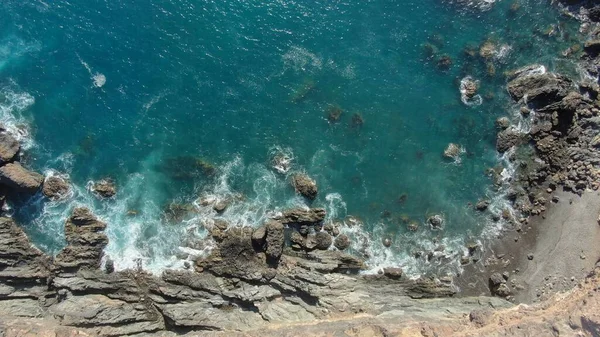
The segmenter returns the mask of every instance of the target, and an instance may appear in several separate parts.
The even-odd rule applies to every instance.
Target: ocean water
[[[304,206],[327,207],[329,221],[356,216],[364,225],[341,229],[353,237],[353,253],[367,256],[372,272],[385,265],[402,265],[409,274],[457,270],[456,257],[466,253],[465,243],[482,241],[501,226],[468,206],[483,197],[493,199],[492,211],[500,212],[506,205],[486,170],[503,164],[509,177],[511,167],[495,152],[495,119],[508,115],[516,125],[527,127],[505,93],[506,71],[535,62],[554,72],[575,73],[574,56],[562,52],[577,42],[577,25],[546,0],[460,1],[435,0],[305,1],[250,1],[156,0],[150,1],[68,0],[2,0],[0,8],[0,120],[25,143],[25,164],[48,175],[66,175],[75,188],[66,200],[51,203],[38,195],[12,205],[14,215],[41,249],[54,254],[64,246],[63,222],[75,205],[90,206],[108,225],[109,245],[106,252],[120,269],[141,265],[152,271],[181,267],[183,261],[210,251],[210,244],[202,240],[215,212],[198,202],[198,197],[236,200],[221,216],[234,225],[257,226],[268,216],[287,207]],[[295,195],[289,183],[289,174],[304,171],[317,180],[320,195],[312,204]],[[109,177],[117,181],[117,197],[100,201],[89,191],[90,181]],[[461,80],[468,76],[480,82],[479,96],[469,100],[461,99]],[[271,159],[281,153],[291,159],[291,170],[283,175],[272,168]],[[425,222],[431,214],[444,214],[444,230],[434,232]],[[456,161],[442,157],[449,142],[459,144],[464,151]],[[415,258],[413,253],[430,251],[442,244],[446,250],[437,259]],[[494,48],[486,60],[479,55],[479,48],[488,40]],[[338,122],[327,120],[331,109],[343,110]],[[381,242],[384,237],[392,238],[393,245],[386,249]],[[439,63],[444,55],[452,60],[448,68]],[[407,223],[419,223],[418,231],[408,231]]]

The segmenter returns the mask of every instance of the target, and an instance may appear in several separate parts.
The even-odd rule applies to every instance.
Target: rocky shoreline
[[[141,269],[116,271],[112,262],[103,252],[109,240],[104,233],[106,225],[87,208],[76,207],[65,223],[67,246],[54,257],[45,254],[33,246],[21,228],[9,217],[0,217],[0,336],[50,335],[73,336],[267,335],[340,334],[351,336],[435,335],[460,335],[485,336],[567,333],[600,334],[600,317],[593,312],[600,307],[600,299],[592,293],[600,283],[593,269],[600,255],[600,249],[592,248],[580,272],[562,287],[551,288],[536,298],[547,301],[540,307],[516,307],[511,301],[533,302],[532,289],[543,287],[547,260],[558,258],[546,249],[552,245],[576,251],[598,219],[599,209],[586,205],[600,200],[596,191],[600,188],[600,86],[593,80],[580,81],[545,71],[544,65],[531,65],[510,73],[506,89],[524,116],[531,119],[532,125],[526,134],[512,126],[506,117],[498,121],[497,150],[518,166],[505,194],[514,208],[495,215],[489,208],[489,201],[482,200],[474,207],[497,221],[503,219],[508,225],[500,239],[487,249],[478,264],[466,257],[466,277],[425,277],[415,280],[404,276],[401,268],[384,268],[379,275],[362,275],[366,261],[343,252],[351,240],[330,224],[324,224],[325,210],[318,208],[286,210],[257,228],[231,227],[217,219],[208,229],[215,247],[208,256],[186,264],[186,270],[166,270],[158,277]],[[17,193],[28,195],[41,191],[49,199],[60,199],[69,193],[69,182],[57,175],[46,178],[23,167],[19,162],[20,144],[5,131],[0,130],[0,183],[3,187],[2,201]],[[582,30],[588,37],[583,46],[581,65],[588,74],[597,77],[600,72],[600,6],[574,1],[562,0],[583,18]],[[297,193],[312,201],[319,192],[315,181],[303,174],[296,174],[291,182]],[[90,188],[100,197],[111,198],[117,193],[113,181],[101,180]],[[544,227],[580,233],[575,239],[554,241],[551,233],[543,237]],[[564,311],[554,310],[555,292],[569,290],[578,285],[578,289],[560,298],[573,316],[566,321]],[[458,156],[461,148],[452,143],[444,154],[451,159]],[[441,226],[444,219],[433,216],[427,220],[432,227]],[[227,209],[227,204],[216,202],[212,207],[219,213]],[[592,305],[582,307],[577,303],[586,296]],[[498,177],[498,189],[507,187]],[[526,155],[527,149],[534,149],[535,156]],[[467,248],[472,254],[478,247],[472,246]],[[524,321],[523,316],[541,318]]]

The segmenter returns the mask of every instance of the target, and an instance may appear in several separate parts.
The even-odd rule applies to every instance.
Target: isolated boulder
[[[48,198],[52,200],[58,200],[66,196],[70,189],[68,182],[64,179],[58,176],[51,176],[46,179],[43,184],[42,193]]]

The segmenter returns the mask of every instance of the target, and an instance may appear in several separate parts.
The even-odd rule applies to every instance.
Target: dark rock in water
[[[445,71],[450,69],[453,63],[453,62],[450,56],[448,55],[442,55],[438,60],[437,65],[440,70],[444,70]]]
[[[479,211],[484,211],[489,207],[490,203],[490,201],[488,200],[479,200],[475,206],[475,208]]]
[[[43,176],[37,173],[28,170],[22,167],[20,163],[16,162],[10,163],[0,167],[0,184],[4,185],[15,190],[16,192],[33,194],[39,190],[44,180]]]
[[[584,47],[585,52],[589,55],[593,57],[597,56],[600,52],[600,40],[589,40],[585,42]]]
[[[68,218],[65,224],[65,234],[68,245],[55,257],[55,265],[64,271],[75,271],[81,268],[99,269],[104,249],[108,243],[108,239],[103,232],[106,227],[106,224],[98,220],[94,214],[88,209],[83,207],[79,207],[74,209],[70,218]]]
[[[517,145],[521,143],[524,137],[518,131],[511,129],[507,129],[498,133],[497,137],[496,148],[498,152],[503,153],[510,149],[512,147]]]
[[[364,120],[361,114],[359,113],[354,113],[352,116],[351,122],[351,126],[354,128],[359,128],[363,126],[364,122]]]
[[[68,193],[70,189],[69,183],[64,179],[58,176],[51,176],[46,179],[43,184],[42,193],[48,198],[52,200],[58,200],[65,197]]]
[[[387,237],[385,237],[384,239],[383,237],[382,244],[386,247],[391,247],[392,243],[392,242],[391,238]]]
[[[108,198],[112,197],[117,194],[116,193],[116,186],[114,182],[110,179],[103,179],[93,184],[92,188],[92,192],[93,192],[100,196],[104,198]]]
[[[323,230],[324,230],[329,234],[332,236],[338,236],[340,233],[340,229],[341,223],[337,222],[329,222],[325,224],[324,223]]]
[[[343,114],[343,111],[340,107],[336,106],[330,106],[327,110],[327,118],[330,123],[334,123],[339,122],[340,119],[342,114]]]
[[[221,214],[226,210],[230,203],[230,200],[226,199],[224,199],[216,202],[213,206],[214,211],[215,211],[220,214]]]
[[[8,133],[4,132],[0,132],[0,164],[12,161],[20,150],[20,145],[18,141],[14,137]]]
[[[334,242],[334,246],[338,249],[340,250],[344,250],[348,248],[350,246],[351,242],[350,238],[346,235],[344,234],[340,234],[342,235],[337,236]]]
[[[305,174],[295,174],[293,177],[293,185],[296,191],[296,192],[309,199],[313,200],[317,197],[318,189],[315,181]]]
[[[326,232],[321,231],[323,232],[320,232],[316,233],[315,237],[316,243],[316,249],[325,250],[327,250],[331,245],[333,241],[332,237]]]
[[[510,120],[506,117],[501,117],[497,119],[496,122],[497,127],[504,130],[510,127]]]
[[[434,216],[430,216],[427,221],[431,226],[434,229],[440,229],[443,227],[444,221],[443,217],[440,215],[432,215]]]
[[[282,253],[284,242],[284,225],[277,221],[269,220],[265,226],[266,228],[266,235],[265,240],[266,248],[265,252],[270,262],[275,263],[278,261]]]
[[[383,271],[384,276],[385,276],[391,279],[400,279],[402,276],[403,272],[401,268],[389,267],[388,268],[384,268]]]
[[[320,223],[325,219],[326,213],[325,209],[321,208],[304,209],[302,208],[297,208],[293,209],[284,211],[282,215],[277,217],[276,220],[277,220],[284,224],[291,225],[295,225],[299,226],[304,225],[312,226],[312,225]]]

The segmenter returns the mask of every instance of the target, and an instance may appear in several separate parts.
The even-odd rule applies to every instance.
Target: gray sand
[[[465,294],[488,294],[487,277],[495,272],[508,272],[510,276],[508,283],[512,290],[516,302],[530,303],[545,299],[558,291],[569,290],[591,271],[600,257],[600,226],[597,221],[600,210],[600,193],[596,191],[586,191],[581,197],[568,192],[556,191],[552,193],[561,199],[558,203],[548,203],[547,210],[540,216],[532,217],[529,225],[524,225],[522,234],[515,231],[504,233],[503,237],[492,244],[486,251],[484,259],[475,265],[467,268],[458,284]],[[529,260],[530,253],[534,258]]]

